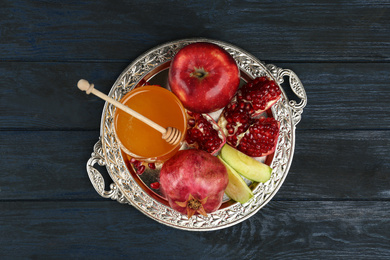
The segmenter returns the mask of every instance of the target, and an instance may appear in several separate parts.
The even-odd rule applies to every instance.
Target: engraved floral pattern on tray
[[[204,216],[194,216],[190,219],[149,196],[135,181],[125,164],[118,144],[115,138],[113,121],[115,107],[107,103],[103,109],[100,141],[96,144],[98,151],[94,153],[97,158],[103,159],[108,172],[114,182],[111,186],[111,191],[103,194],[98,191],[103,197],[109,197],[114,200],[132,205],[146,215],[163,224],[176,228],[194,231],[202,231],[219,229],[234,225],[250,217],[266,204],[276,193],[285,179],[292,161],[295,138],[295,127],[298,121],[293,115],[300,115],[304,106],[295,107],[290,104],[282,89],[283,94],[281,98],[272,108],[273,116],[281,123],[279,139],[271,165],[273,171],[270,180],[263,184],[258,184],[254,190],[254,197],[245,204],[236,203],[230,206]],[[141,56],[126,68],[114,84],[109,94],[113,99],[120,100],[123,95],[133,88],[153,69],[171,60],[178,50],[191,42],[206,41],[216,43],[228,51],[236,61],[241,70],[252,78],[265,75],[274,78],[279,83],[283,83],[283,76],[290,76],[299,81],[298,86],[294,86],[298,92],[303,92],[301,97],[306,105],[306,95],[299,80],[293,72],[281,69],[273,65],[267,69],[266,65],[244,51],[234,46],[222,42],[205,39],[189,39],[169,43],[159,46]],[[89,169],[93,176],[97,176],[93,169]],[[102,184],[93,184],[101,189]]]

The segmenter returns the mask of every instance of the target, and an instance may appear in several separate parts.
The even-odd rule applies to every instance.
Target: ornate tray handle
[[[111,198],[112,200],[116,200],[120,203],[125,204],[131,204],[122,193],[118,187],[117,184],[113,183],[110,184],[110,190],[108,191],[105,190],[105,182],[103,177],[101,173],[96,169],[95,170],[94,166],[97,162],[101,167],[106,165],[103,154],[101,139],[94,145],[93,151],[90,158],[87,162],[86,167],[89,178],[91,182],[97,193],[101,196],[105,198]]]
[[[129,204],[149,217],[165,225],[189,231],[207,231],[225,228],[236,224],[250,217],[268,203],[278,191],[287,176],[293,157],[295,141],[295,127],[300,122],[302,111],[307,102],[306,94],[301,82],[295,73],[290,70],[279,68],[271,64],[267,65],[239,48],[223,42],[201,38],[193,38],[174,41],[155,47],[133,61],[121,74],[111,89],[109,96],[117,100],[127,91],[139,84],[142,79],[149,80],[158,74],[165,78],[168,63],[181,48],[193,42],[210,42],[219,45],[229,52],[237,62],[241,70],[250,78],[265,76],[271,77],[280,84],[284,82],[285,76],[289,77],[289,86],[297,97],[294,102],[289,100],[284,91],[281,99],[272,109],[274,116],[281,121],[281,131],[277,146],[271,163],[273,170],[270,180],[263,184],[259,185],[253,190],[254,198],[245,204],[233,204],[210,214],[207,218],[199,216],[190,219],[171,208],[158,200],[136,182],[126,169],[127,165],[124,161],[115,138],[114,127],[114,117],[115,109],[110,105],[105,105],[102,115],[99,141],[95,144],[91,158],[87,161],[87,172],[93,186],[99,195],[105,198],[110,198],[119,202]],[[105,166],[112,183],[109,188],[106,188],[103,176],[98,170],[101,166]]]
[[[302,100],[298,103],[294,100],[289,100],[289,105],[293,112],[292,119],[293,117],[293,122],[295,126],[300,122],[303,109],[307,103],[307,96],[305,91],[303,85],[297,75],[292,71],[288,69],[283,69],[276,66],[272,64],[265,65],[280,84],[284,82],[284,76],[289,76],[289,84],[291,89],[297,97]]]

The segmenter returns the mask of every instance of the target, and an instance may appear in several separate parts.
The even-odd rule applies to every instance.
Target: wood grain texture
[[[5,63],[0,63],[0,75],[2,75],[2,86],[0,89],[0,129],[21,129],[26,130],[30,129],[41,130],[58,129],[62,130],[71,129],[95,130],[99,129],[102,110],[105,102],[98,98],[81,91],[77,88],[77,81],[82,78],[94,80],[90,83],[95,83],[95,87],[104,93],[108,93],[116,79],[128,64],[118,63],[62,63],[54,62],[32,63],[9,62]]]
[[[339,63],[294,64],[276,64],[281,67],[291,69],[299,76],[306,91],[308,101],[307,106],[303,109],[302,119],[297,128],[298,129],[357,130],[390,130],[390,103],[386,101],[390,98],[390,89],[389,85],[390,71],[389,73],[390,65],[387,63]],[[283,88],[288,90],[289,86],[284,83]]]
[[[279,200],[371,200],[390,200],[390,154],[388,150],[390,139],[390,131],[310,131],[306,130],[297,132],[296,148],[292,165],[286,180],[274,199]],[[99,131],[1,131],[0,136],[0,150],[2,169],[0,173],[0,200],[67,200],[71,199],[92,200],[100,199],[99,195],[95,192],[88,178],[85,165],[99,136]],[[111,181],[105,168],[96,167],[106,178],[107,189]]]
[[[114,1],[2,0],[0,6],[0,165],[0,259],[303,259],[390,259],[390,142],[390,87],[390,1],[335,0],[323,1],[292,0],[280,1],[186,1],[171,0],[163,1]],[[308,102],[296,131],[295,155],[287,178],[275,197],[255,215],[244,222],[223,230],[197,233],[177,230],[158,223],[130,206],[100,197],[93,188],[87,176],[85,165],[98,138],[103,101],[78,91],[76,84],[80,78],[86,78],[104,93],[108,93],[118,76],[136,57],[159,44],[174,40],[201,37],[224,41],[242,48],[262,61],[292,70],[299,76],[306,90]],[[111,182],[104,168],[100,168],[108,186]]]
[[[4,132],[0,132],[0,152],[3,169],[0,173],[0,200],[16,200],[20,199],[29,200],[36,200],[47,199],[51,200],[60,199],[96,199],[100,198],[94,190],[88,178],[86,170],[86,164],[93,150],[93,146],[98,140],[99,136],[99,132],[95,131],[91,132],[63,131],[50,132],[46,131],[31,132],[33,131],[16,131]]]
[[[48,130],[98,130],[100,126],[101,114],[103,110],[104,102],[98,98],[80,91],[76,86],[77,82],[80,78],[85,78],[94,83],[96,88],[107,94],[123,70],[127,67],[128,63],[112,63],[32,62],[8,62],[0,64],[0,75],[2,75],[2,88],[0,88],[0,129],[5,130],[13,129]],[[330,129],[390,130],[390,110],[389,65],[384,63],[282,63],[276,65],[280,67],[293,70],[300,77],[307,94],[308,103],[303,111],[302,120],[298,126],[298,130],[309,129]],[[284,83],[283,88],[288,91],[289,85]]]
[[[306,201],[278,202],[272,201],[248,220],[229,228],[210,232],[191,232],[174,229],[158,223],[129,206],[108,201],[106,202],[38,202],[34,203],[18,202],[1,203],[0,219],[3,223],[0,227],[0,256],[4,259],[19,257],[33,259],[53,258],[60,259],[68,258],[87,259],[181,259],[185,257],[191,259],[299,259],[387,259],[390,254],[390,223],[387,219],[390,205],[384,202],[314,202]]]
[[[43,1],[7,0],[2,2],[0,12],[1,39],[0,44],[0,60],[47,61],[102,60],[112,60],[129,61],[148,49],[162,43],[176,39],[201,36],[230,42],[266,60],[297,61],[389,61],[390,57],[389,35],[390,17],[389,1],[377,1],[373,3],[359,0],[351,1],[346,0],[315,3],[308,1],[284,1],[280,3],[272,1],[215,1],[211,3],[193,2],[184,4],[178,0],[144,2],[140,0],[132,1]]]
[[[390,200],[390,157],[389,153],[390,141],[390,131],[384,131],[305,131],[297,131],[297,136],[295,150],[295,154],[290,172],[287,178],[286,185],[283,185],[279,195],[281,196],[285,192],[288,197],[324,199],[339,199],[343,200],[350,199],[370,200],[385,199]]]

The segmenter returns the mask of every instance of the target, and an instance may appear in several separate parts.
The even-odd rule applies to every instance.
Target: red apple
[[[168,79],[171,90],[180,100],[185,108],[193,112],[202,113],[208,113],[216,111],[226,106],[235,94],[239,86],[240,78],[240,73],[236,62],[229,53],[222,48],[215,44],[203,42],[199,42],[190,44],[182,48],[174,57],[170,66]]]

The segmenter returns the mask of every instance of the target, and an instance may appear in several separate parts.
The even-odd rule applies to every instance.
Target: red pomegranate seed
[[[141,166],[142,165],[142,161],[137,160],[133,158],[129,161],[133,164],[133,166],[137,168]]]
[[[131,158],[130,163],[134,164],[134,163],[138,161],[134,158]]]
[[[148,167],[151,169],[156,169],[156,167],[154,163],[148,163]]]
[[[158,182],[153,182],[155,183],[151,183],[150,186],[152,189],[159,189],[160,185],[160,183]]]
[[[140,175],[145,171],[146,167],[143,165],[142,165],[138,167],[136,172],[139,176]]]
[[[194,127],[195,125],[195,120],[194,119],[190,119],[188,120],[188,124],[190,127]]]

